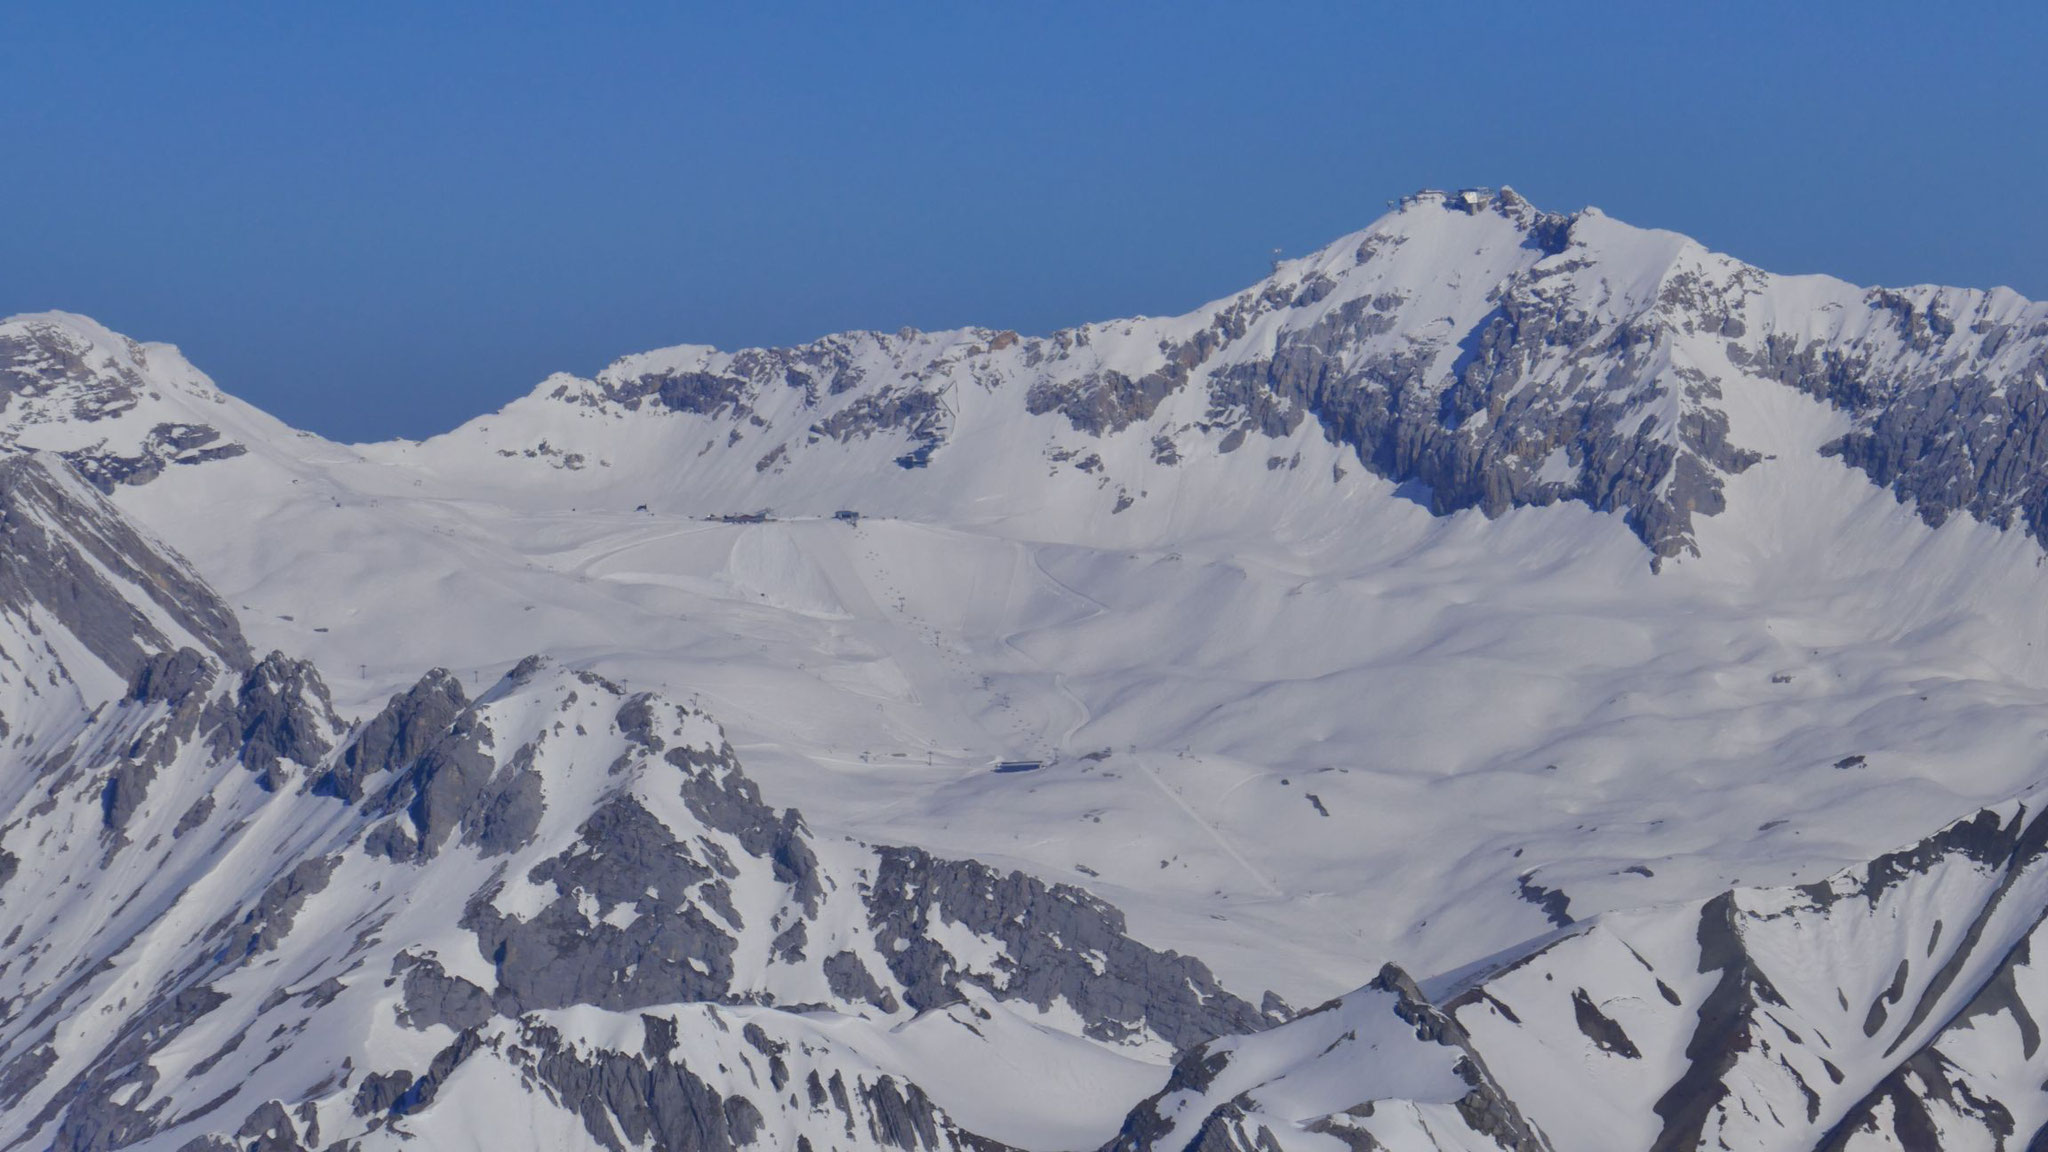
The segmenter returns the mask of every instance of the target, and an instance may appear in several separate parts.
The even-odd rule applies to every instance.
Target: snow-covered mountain
[[[13,753],[0,797],[0,1145],[73,1149],[464,1147],[1206,1149],[2031,1148],[2048,1128],[2029,943],[2048,913],[2042,866],[2048,627],[2042,616],[2048,309],[2001,290],[1866,290],[1822,277],[1782,277],[1592,211],[1557,216],[1506,192],[1418,193],[1377,222],[1196,313],[1055,332],[846,333],[790,350],[661,349],[567,377],[434,440],[344,447],[292,429],[220,391],[177,353],[60,313],[0,321],[0,737]]]

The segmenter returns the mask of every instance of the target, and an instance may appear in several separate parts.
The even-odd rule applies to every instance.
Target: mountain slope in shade
[[[2006,291],[1861,289],[1821,277],[1783,277],[1596,213],[1548,214],[1507,192],[1417,195],[1380,221],[1203,310],[1027,337],[993,330],[843,334],[790,350],[662,349],[568,377],[433,441],[342,447],[293,430],[226,396],[175,353],[59,313],[0,321],[0,527],[17,562],[0,575],[0,713],[13,756],[0,819],[0,1142],[22,1147],[548,1147],[1259,1148],[2026,1148],[2040,1129],[2034,935],[2044,655],[2038,410],[2048,314]]]
[[[1801,1149],[2032,1148],[2048,1131],[2037,1018],[2048,1006],[2030,967],[2033,945],[2048,919],[2048,824],[2034,798],[1983,811],[1912,846],[1796,889],[1731,889],[1702,903],[1614,913],[1532,942],[1517,954],[1435,980],[1430,995],[1391,965],[1373,984],[1261,1034],[1218,1040],[1185,1056],[1165,1090],[1134,1112],[1115,1148],[1263,1149],[1496,1147],[1514,1149]]]

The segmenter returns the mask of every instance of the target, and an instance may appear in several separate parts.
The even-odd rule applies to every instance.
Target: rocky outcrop
[[[148,657],[194,642],[232,669],[246,669],[254,662],[233,613],[177,558],[161,545],[146,539],[49,456],[0,455],[0,549],[11,561],[0,569],[0,610],[19,618],[42,611],[125,681],[138,675]]]
[[[883,848],[869,901],[869,919],[885,960],[911,1008],[925,1010],[959,1001],[967,985],[1004,999],[1019,999],[1045,1010],[1063,1001],[1086,1021],[1088,1035],[1103,1040],[1127,1040],[1149,1032],[1180,1050],[1219,1035],[1252,1032],[1273,1023],[1256,1008],[1222,989],[1204,965],[1191,957],[1153,951],[1127,937],[1122,913],[1075,886],[1052,886],[1016,872],[1007,873],[970,860],[944,860],[910,848]],[[954,924],[1001,946],[987,966],[970,966],[944,947],[942,925]]]
[[[221,749],[256,774],[260,788],[276,792],[290,776],[292,765],[303,771],[322,764],[342,729],[326,687],[310,663],[273,651],[244,676],[236,698],[232,724],[223,731],[227,747]]]
[[[364,779],[410,768],[448,731],[470,703],[456,678],[444,669],[434,669],[406,693],[393,696],[385,708],[363,726],[342,754],[339,763],[318,777],[312,791],[351,802],[362,800]]]
[[[214,426],[187,419],[153,419],[162,386],[149,349],[79,317],[50,314],[12,318],[0,323],[0,447],[54,448],[81,477],[105,494],[123,485],[147,484],[172,466],[200,464],[245,455],[247,447],[227,438]],[[77,426],[102,433],[81,447],[76,435],[43,436],[49,426]]]

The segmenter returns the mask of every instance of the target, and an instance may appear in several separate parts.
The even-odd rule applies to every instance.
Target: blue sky
[[[1389,198],[1419,187],[1509,183],[1547,209],[1596,204],[1631,223],[1675,229],[1775,271],[1825,271],[1862,282],[2000,284],[2048,297],[2048,215],[2038,209],[2048,168],[2048,16],[2037,6],[1902,4],[1285,3],[571,4],[24,4],[0,3],[0,314],[65,307],[135,336],[177,343],[225,387],[302,426],[342,439],[433,434],[523,393],[554,369],[589,373],[619,354],[674,343],[790,343],[838,329],[986,325],[1036,332],[1091,319],[1178,312],[1257,280],[1275,248],[1296,255],[1371,222]]]

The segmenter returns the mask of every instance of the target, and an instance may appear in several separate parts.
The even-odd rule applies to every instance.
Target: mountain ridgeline
[[[1724,391],[1734,382],[1771,382],[1839,411],[1844,426],[1821,447],[1937,524],[1958,513],[2041,537],[2047,529],[2048,308],[2003,289],[1861,289],[1822,277],[1777,277],[1669,233],[1632,229],[1596,210],[1548,214],[1504,189],[1414,195],[1369,229],[1277,268],[1263,283],[1184,317],[1107,322],[1030,338],[999,330],[848,332],[796,347],[729,352],[689,345],[626,357],[592,379],[556,375],[522,401],[424,445],[377,446],[379,458],[493,459],[583,474],[565,492],[686,487],[701,508],[830,515],[816,483],[857,468],[936,469],[936,475],[901,478],[899,491],[962,495],[985,487],[985,432],[1030,442],[1052,474],[1076,472],[1115,514],[1143,504],[1165,470],[1206,455],[1246,454],[1268,470],[1300,468],[1299,432],[1342,449],[1337,474],[1354,465],[1411,490],[1437,514],[1575,502],[1620,516],[1657,559],[1697,553],[1695,521],[1725,508],[1724,483],[1763,458],[1731,431]],[[5,440],[21,447],[54,447],[102,491],[247,451],[188,401],[219,396],[172,348],[156,353],[89,323],[50,315],[0,325],[0,396],[8,400]],[[665,449],[624,460],[616,423],[627,416],[663,423],[647,437]],[[180,384],[186,404],[163,405],[163,382]],[[563,420],[562,409],[614,419]],[[112,435],[77,437],[81,422]]]
[[[672,465],[736,509],[830,514],[800,477],[837,469],[849,443],[881,442],[863,465],[939,471],[905,487],[979,494],[988,423],[1034,442],[1050,472],[1074,471],[1100,492],[1101,512],[1122,514],[1168,486],[1158,472],[1209,456],[1242,454],[1268,470],[1299,469],[1302,433],[1336,448],[1333,480],[1353,466],[1410,489],[1436,514],[1576,502],[1621,517],[1657,560],[1696,553],[1696,519],[1723,511],[1725,483],[1764,456],[1731,430],[1724,390],[1739,381],[1793,389],[1840,412],[1843,427],[1820,448],[1912,504],[1931,526],[1959,513],[2040,536],[2048,527],[2041,426],[2048,403],[2048,309],[2005,290],[1861,289],[1819,277],[1777,278],[1674,235],[1622,226],[1596,211],[1547,214],[1505,190],[1413,196],[1371,229],[1278,268],[1267,281],[1189,316],[1095,324],[1031,339],[1000,331],[847,333],[797,347],[723,353],[691,346],[625,358],[591,380],[557,376],[525,401],[432,444],[444,455],[482,451],[577,470],[634,472],[600,423],[563,422],[548,411],[561,405],[671,419]]]

